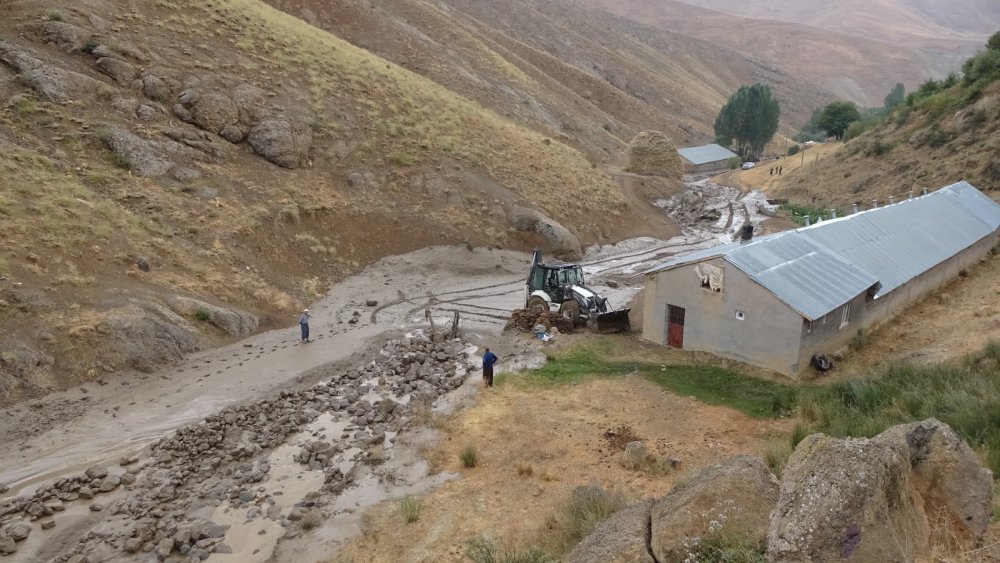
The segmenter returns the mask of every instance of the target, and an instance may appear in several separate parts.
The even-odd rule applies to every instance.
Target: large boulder
[[[676,147],[663,133],[656,131],[643,131],[636,135],[628,145],[626,171],[637,174],[659,176],[680,179],[683,174],[683,165]]]
[[[648,536],[652,501],[647,500],[619,511],[596,526],[565,558],[565,563],[656,563],[649,551]]]
[[[947,425],[935,419],[928,419],[924,421],[896,426],[885,431],[875,439],[885,443],[903,442],[907,445],[910,455],[910,464],[916,488],[924,501],[924,511],[932,522],[939,526],[946,523],[950,531],[957,531],[968,543],[975,544],[981,539],[991,521],[993,476],[970,446]]]
[[[259,319],[254,315],[247,312],[213,305],[197,299],[178,296],[170,298],[170,305],[176,311],[197,317],[215,326],[233,337],[244,337],[252,333],[258,327]]]
[[[778,502],[779,483],[766,465],[761,460],[748,456],[736,456],[702,469],[674,488],[669,494],[655,502],[651,507],[650,548],[658,561],[680,561],[686,558],[690,547],[711,534],[736,535],[762,544],[766,541],[771,513]]]
[[[54,361],[52,356],[31,348],[21,342],[9,340],[0,342],[0,368],[19,378],[23,378],[40,369],[47,369],[53,365]]]
[[[99,328],[99,332],[109,334],[112,343],[123,362],[141,371],[152,371],[166,363],[179,359],[185,354],[199,349],[200,333],[183,318],[165,307],[150,301],[135,300],[129,305],[112,310]]]
[[[285,120],[277,119],[266,119],[255,124],[249,131],[248,141],[255,153],[280,166],[292,169],[298,168],[307,162],[312,140],[311,132],[308,127],[293,124]]]
[[[768,549],[771,560],[777,563],[814,561],[899,562],[914,561],[929,554],[929,528],[910,471],[910,452],[904,441],[848,438],[839,440],[819,433],[808,437],[800,443],[784,469],[778,504],[773,516],[768,536]]]
[[[578,238],[562,225],[538,211],[522,207],[514,207],[510,213],[511,225],[519,231],[530,232],[536,232],[545,237],[551,246],[551,250],[557,253],[567,254],[577,257],[581,255],[581,246]]]
[[[70,23],[59,21],[47,21],[41,25],[41,34],[45,42],[55,45],[67,52],[72,53],[80,51],[88,42],[92,40],[93,34],[89,31],[79,26]]]
[[[165,156],[156,144],[126,130],[116,129],[106,135],[106,144],[124,166],[126,166],[140,176],[149,177],[161,176],[167,173],[175,164]]]
[[[223,93],[214,90],[204,91],[189,89],[181,93],[178,98],[178,103],[175,107],[175,113],[182,119],[210,133],[220,134],[229,127],[235,126],[238,122],[240,116],[239,109],[234,101]],[[236,137],[237,142],[241,139]]]
[[[97,59],[95,63],[98,69],[121,85],[127,85],[131,84],[138,74],[138,70],[131,64],[118,58],[110,57],[102,57]]]
[[[72,100],[93,97],[106,90],[108,86],[86,75],[66,70],[45,62],[33,56],[26,50],[12,43],[0,40],[0,61],[18,72],[22,81],[46,99],[55,103],[66,103]]]

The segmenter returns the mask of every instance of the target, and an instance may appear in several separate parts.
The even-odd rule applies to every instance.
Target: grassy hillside
[[[854,202],[865,208],[876,198],[883,204],[892,196],[898,200],[913,190],[917,195],[925,188],[931,190],[964,179],[983,190],[995,199],[1000,199],[1000,81],[974,86],[960,83],[898,108],[884,120],[849,141],[831,157],[815,159],[811,152],[787,158],[797,163],[800,159],[808,165],[788,170],[768,193],[789,198],[798,203],[824,208],[837,207],[846,212]]]
[[[586,244],[664,227],[637,222],[630,212],[635,205],[606,174],[571,145],[522,126],[405,69],[255,0],[167,0],[129,4],[97,0],[76,4],[19,1],[6,4],[0,30],[0,138],[6,182],[0,196],[0,318],[0,336],[5,352],[0,365],[0,401],[129,366],[167,360],[193,347],[236,335],[230,324],[216,322],[207,306],[248,310],[267,323],[285,324],[293,309],[316,298],[327,284],[379,257],[438,243],[498,244],[524,248],[547,243],[539,234],[512,229],[510,214],[517,205],[536,209],[565,225]],[[171,305],[176,295],[200,298],[208,305],[193,308]],[[142,341],[165,330],[173,336],[166,343]],[[140,256],[150,258],[148,273],[135,267]]]

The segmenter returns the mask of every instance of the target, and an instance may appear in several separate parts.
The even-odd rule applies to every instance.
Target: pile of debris
[[[189,508],[194,505],[246,507],[249,519],[270,519],[289,529],[312,509],[322,518],[330,514],[329,505],[346,488],[353,484],[361,465],[375,466],[383,460],[371,458],[372,447],[388,447],[391,437],[411,424],[416,406],[428,404],[460,386],[466,380],[469,355],[476,348],[458,338],[418,333],[387,341],[373,361],[357,367],[339,370],[326,380],[308,388],[284,391],[265,399],[226,407],[200,422],[183,427],[153,444],[145,457],[130,456],[122,459],[119,467],[93,467],[82,473],[39,486],[32,494],[5,499],[0,504],[0,555],[14,553],[37,519],[43,529],[55,525],[55,514],[68,509],[73,501],[89,502],[91,511],[108,513],[110,520],[83,535],[78,544],[55,560],[75,562],[114,559],[122,554],[151,553],[148,560],[191,561],[207,559],[211,553],[231,553],[232,548],[224,543],[225,527],[206,521]],[[324,472],[324,484],[302,503],[288,509],[264,485],[272,478],[269,454],[323,416],[329,417],[337,431],[307,439],[293,458],[307,470]]]
[[[574,323],[564,317],[560,313],[551,311],[540,313],[536,313],[526,309],[515,309],[512,313],[510,318],[505,326],[505,331],[514,328],[518,329],[524,332],[533,332],[535,326],[540,324],[545,326],[550,332],[552,328],[556,328],[559,333],[572,333],[574,328]]]

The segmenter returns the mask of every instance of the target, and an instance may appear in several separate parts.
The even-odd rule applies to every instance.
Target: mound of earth
[[[540,324],[545,326],[547,330],[551,330],[554,326],[560,333],[571,333],[574,329],[574,324],[557,312],[550,311],[539,314],[533,312],[526,309],[517,309],[512,312],[511,316],[504,329],[505,330],[515,328],[525,332],[532,332],[534,327]]]

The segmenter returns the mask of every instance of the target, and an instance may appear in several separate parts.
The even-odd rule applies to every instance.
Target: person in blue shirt
[[[498,361],[498,357],[488,348],[485,348],[485,352],[483,358],[483,375],[484,385],[487,387],[493,387],[494,364]]]
[[[309,342],[309,320],[312,319],[308,309],[304,309],[300,316],[299,321],[301,332],[301,341],[305,343]]]

